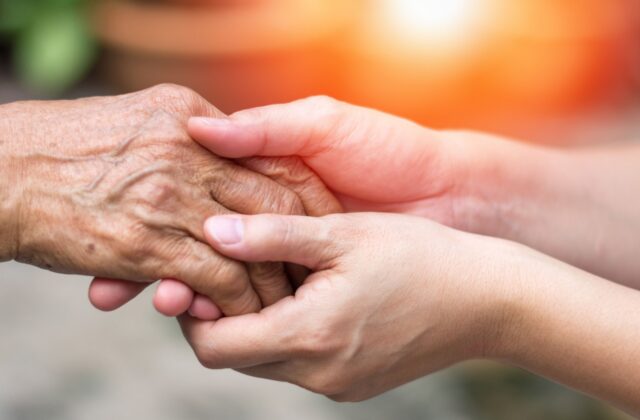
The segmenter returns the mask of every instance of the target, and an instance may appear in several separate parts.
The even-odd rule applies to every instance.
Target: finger
[[[274,303],[283,298],[292,294],[292,288],[282,264],[265,262],[247,264],[247,268],[251,283],[264,307]],[[199,214],[189,218],[186,214],[181,222],[193,237],[202,242],[206,241],[203,231],[204,220],[213,214],[232,214],[228,209],[213,201],[207,202],[198,201],[188,213]],[[245,204],[241,206],[241,211],[252,211],[261,210],[261,205],[264,209],[274,204]],[[243,201],[254,203],[261,200],[256,200],[257,197],[264,197],[264,195],[245,196]],[[270,203],[274,202],[276,198],[266,200]],[[278,188],[285,189],[279,185],[275,184]],[[265,181],[274,182],[265,178]],[[286,190],[287,193],[292,194],[290,191]],[[299,210],[303,211],[301,205]]]
[[[303,265],[311,269],[318,270],[327,268],[341,253],[343,246],[337,238],[332,237],[332,222],[326,218],[314,218],[301,216],[258,215],[256,216],[220,216],[209,218],[205,224],[205,235],[210,244],[221,253],[235,259],[252,262],[267,261],[282,261]]]
[[[287,275],[283,264],[275,262],[261,262],[259,263],[251,263],[247,264],[248,273],[252,284],[256,292],[259,296],[264,307],[272,305],[285,297],[293,294],[293,289]]]
[[[203,231],[204,220],[211,215],[212,208],[216,207],[216,214],[230,214],[229,208],[237,212],[249,214],[271,212],[284,213],[298,212],[303,215],[304,209],[294,193],[271,180],[258,174],[250,173],[247,169],[238,167],[239,170],[230,172],[232,178],[216,184],[224,186],[225,191],[217,190],[216,194],[212,194],[220,204],[212,202],[209,206],[203,205],[200,212],[203,216],[197,226],[190,227],[193,236],[200,241],[205,241]],[[263,305],[268,306],[287,296],[292,295],[292,288],[282,264],[265,262],[247,264],[250,280]]]
[[[153,302],[156,309],[161,313],[167,316],[173,317],[178,316],[188,311],[191,316],[203,320],[214,321],[222,317],[222,313],[218,307],[207,297],[202,295],[196,294],[185,284],[175,280],[167,279],[160,282],[156,290]]]
[[[291,326],[294,321],[293,315],[295,311],[290,310],[292,301],[287,298],[274,306],[268,311],[236,317],[224,318],[215,322],[201,321],[188,316],[183,316],[179,318],[180,323],[184,336],[193,348],[199,360],[206,366],[213,369],[238,368],[243,368],[286,360],[294,354],[292,343],[296,340],[295,335]]]
[[[194,318],[204,321],[216,321],[222,317],[223,315],[217,305],[207,297],[203,295],[197,294],[196,295],[191,305],[188,310],[189,315]]]
[[[343,212],[343,207],[315,173],[298,157],[286,157],[272,158],[257,157],[240,160],[240,164],[253,171],[267,176],[295,193],[304,207],[305,214],[309,216],[322,216],[330,214]],[[289,264],[286,268],[290,280],[295,288],[301,285],[309,274],[306,268]],[[261,213],[280,213],[280,212],[266,212]]]
[[[138,283],[122,280],[99,278],[94,278],[90,285],[88,293],[89,299],[93,306],[102,311],[113,311],[121,307],[139,295],[149,284]]]
[[[189,120],[188,127],[190,135],[202,145],[218,155],[230,158],[257,156],[288,156],[292,155],[311,156],[326,148],[325,142],[330,141],[329,135],[336,125],[334,121],[338,115],[338,102],[325,99],[312,98],[287,104],[269,106],[238,112],[227,118],[194,117]]]
[[[193,118],[189,120],[189,131],[192,137],[202,145],[218,155],[233,158],[242,158],[256,156],[299,156],[314,170],[332,191],[346,193],[351,196],[370,199],[380,202],[413,201],[428,185],[432,196],[447,186],[447,174],[450,170],[451,136],[441,132],[433,131],[412,122],[380,112],[345,104],[327,98],[310,98],[286,104],[269,106],[242,111],[224,119]],[[394,188],[390,180],[407,180],[407,168],[431,168],[427,171],[419,171],[414,174],[411,185],[406,188]],[[358,183],[353,182],[354,174],[361,175]],[[385,170],[374,170],[382,164]]]
[[[294,191],[267,177],[249,169],[228,162],[229,168],[211,174],[209,184],[212,197],[224,207],[226,211],[221,211],[217,213],[229,213],[228,209],[238,213],[247,214],[273,213],[282,214],[305,214],[305,207]],[[249,275],[254,288],[261,300],[264,307],[270,305],[292,293],[292,289],[282,263],[248,263]],[[314,196],[316,201],[324,201],[321,195]],[[216,179],[224,174],[225,179]],[[310,191],[306,194],[310,196],[315,191]],[[202,230],[203,222],[198,228]]]
[[[157,311],[166,316],[173,317],[183,314],[190,308],[194,300],[194,292],[189,286],[179,281],[171,279],[166,279],[159,283],[153,298],[153,304]]]
[[[212,198],[226,208],[237,213],[247,214],[270,213],[295,214],[304,214],[304,206],[295,192],[266,176],[229,161],[225,163],[228,167],[213,169],[207,175],[204,180]]]
[[[192,115],[201,115],[206,116],[212,118],[226,118],[226,114],[225,114],[220,110],[200,95],[195,92],[192,92],[192,102],[190,103]]]
[[[252,171],[266,176],[295,193],[304,208],[304,214],[311,216],[323,216],[329,214],[342,213],[343,209],[341,204],[320,179],[299,157],[286,157],[272,158],[256,157],[241,160],[240,164]],[[262,211],[261,213],[283,213],[278,211]],[[239,212],[245,214],[254,214],[258,212]]]
[[[225,315],[230,316],[240,315],[259,311],[262,307],[261,302],[251,284],[244,264],[233,261],[218,254],[207,245],[190,238],[181,238],[179,244],[181,248],[176,259],[176,252],[169,249],[171,257],[166,259],[171,262],[161,270],[161,278],[178,278],[196,292],[209,297],[217,304]]]
[[[276,263],[262,262],[249,264],[247,268],[251,283],[261,302],[265,306],[272,304],[283,298],[292,294],[292,288],[282,264]],[[175,222],[197,240],[202,242],[206,241],[203,231],[204,220],[214,214],[231,214],[224,204],[229,203],[218,203],[210,200],[198,200],[188,207],[189,211],[181,213],[180,221]],[[157,310],[168,316],[176,316],[186,311],[191,303],[184,294],[188,292],[183,289],[171,293],[163,294],[163,288],[160,289],[161,296],[154,302]],[[274,184],[277,192],[292,194],[289,190],[258,174],[254,174],[253,178],[260,177],[266,182]],[[243,204],[242,211],[253,211],[261,209],[255,204]],[[278,208],[272,205],[277,199],[269,197],[265,202],[270,204],[258,204],[264,208]],[[247,196],[242,201],[249,203],[260,202],[255,197],[265,197],[261,195]],[[174,282],[169,285],[167,290],[180,287]],[[170,220],[163,220],[164,223],[170,223]],[[247,173],[247,169],[239,168]],[[304,211],[300,205],[299,211]],[[220,184],[229,184],[226,181]]]

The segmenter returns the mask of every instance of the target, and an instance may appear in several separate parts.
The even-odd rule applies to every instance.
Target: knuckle
[[[262,200],[261,213],[270,213],[290,215],[301,215],[305,213],[304,207],[298,195],[293,191],[280,184],[273,181],[267,182],[259,178],[255,178],[250,181],[257,183],[255,189],[263,199]]]
[[[180,85],[168,83],[163,83],[150,88],[148,91],[151,101],[163,107],[169,107],[173,109],[178,109],[188,111],[200,100],[200,96],[196,92],[189,88]]]
[[[314,393],[326,396],[340,395],[346,392],[347,388],[346,382],[340,377],[333,373],[335,369],[322,369],[319,373],[315,373],[309,376],[303,387]]]
[[[296,156],[287,156],[283,157],[257,157],[247,158],[241,161],[244,166],[254,171],[256,171],[270,178],[275,179],[286,185],[304,185],[316,178],[314,172],[306,165],[302,159]]]
[[[175,84],[169,83],[163,83],[154,86],[149,89],[149,93],[155,98],[162,99],[175,99],[195,94],[192,90],[183,86]]]
[[[193,350],[196,358],[200,364],[202,366],[208,369],[214,369],[213,364],[211,360],[209,359],[209,355],[207,351],[206,351],[200,346],[193,346]]]
[[[236,300],[246,293],[249,286],[245,276],[241,269],[234,264],[233,263],[225,261],[217,267],[215,274],[211,273],[216,276],[213,286],[216,290],[215,291],[216,296],[220,299],[226,301]]]
[[[266,198],[263,199],[261,211],[263,213],[268,213],[288,215],[301,215],[305,214],[305,209],[300,199],[293,191],[283,188],[273,188],[267,184],[265,184],[262,189],[263,193],[261,195]]]
[[[192,345],[195,356],[198,361],[201,365],[207,369],[220,369],[223,367],[220,363],[216,353],[210,345],[196,344]]]
[[[305,214],[305,210],[303,205],[299,197],[294,193],[288,190],[286,193],[279,197],[279,199],[275,201],[275,209],[278,214],[293,215],[301,215]]]
[[[314,182],[321,182],[317,176],[305,163],[300,157],[284,157],[279,159],[275,162],[281,168],[282,176],[287,184],[301,186],[308,185]]]
[[[323,122],[322,126],[333,127],[328,131],[321,131],[325,136],[337,129],[341,124],[348,113],[348,105],[329,96],[314,96],[304,100],[304,106],[308,111],[307,115],[312,115],[315,120]]]
[[[274,240],[277,244],[277,246],[284,247],[287,245],[292,243],[295,233],[294,227],[290,220],[280,217],[269,217],[268,221],[273,227],[273,234]]]
[[[371,227],[363,223],[362,218],[355,215],[334,214],[323,217],[323,220],[327,222],[326,234],[333,242],[349,240],[355,243],[363,243],[371,233]]]
[[[170,180],[163,180],[156,180],[146,183],[144,190],[141,194],[141,199],[143,203],[153,209],[163,209],[172,204],[176,204],[176,198],[178,194],[178,189],[174,182]]]
[[[124,230],[120,235],[122,257],[126,260],[141,263],[150,260],[155,253],[155,240],[151,236],[149,228],[143,222],[137,222],[132,224],[129,228]]]
[[[262,288],[270,288],[275,289],[283,287],[284,275],[284,269],[282,263],[256,263],[249,265],[249,269],[252,280],[259,283]]]
[[[344,107],[344,103],[333,98],[329,96],[323,95],[319,95],[310,97],[304,100],[306,105],[315,113],[320,113],[323,115],[332,115],[336,114],[341,113]]]

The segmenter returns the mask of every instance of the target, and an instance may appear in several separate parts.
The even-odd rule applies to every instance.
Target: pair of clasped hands
[[[638,345],[637,311],[640,268],[630,249],[638,222],[621,204],[626,191],[606,187],[611,206],[599,204],[583,191],[603,187],[585,178],[599,163],[610,164],[612,178],[617,170],[631,173],[633,152],[585,151],[574,153],[536,147],[476,133],[430,130],[400,118],[320,97],[222,115],[192,116],[187,122],[189,136],[213,154],[267,177],[297,194],[300,202],[292,209],[266,205],[261,213],[292,213],[250,215],[212,210],[196,238],[215,252],[211,255],[203,248],[170,254],[184,259],[200,273],[211,271],[212,282],[225,277],[225,287],[208,297],[191,289],[209,290],[184,278],[161,280],[153,300],[159,312],[176,317],[202,365],[213,369],[232,368],[249,375],[293,383],[341,402],[364,400],[435,371],[469,359],[493,359],[523,367],[633,410],[638,402],[633,390],[640,373],[625,363]],[[136,297],[148,284],[96,277],[90,288],[90,301],[101,310],[114,310]],[[207,264],[215,255],[230,263],[216,271]],[[251,187],[238,180],[234,194]],[[267,195],[260,197],[266,204],[279,198]],[[161,188],[154,200],[165,204]],[[594,338],[599,344],[585,347]],[[630,222],[617,225],[614,219]]]

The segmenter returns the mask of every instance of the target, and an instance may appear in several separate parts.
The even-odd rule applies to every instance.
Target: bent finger
[[[331,222],[326,218],[316,218],[301,216],[258,215],[254,216],[220,216],[209,218],[205,224],[205,234],[208,241],[216,250],[232,258],[250,262],[281,261],[299,264],[314,270],[325,269],[336,258],[340,255],[343,246],[336,238],[332,237]]]
[[[204,321],[215,321],[221,318],[223,315],[217,305],[209,298],[203,295],[196,294],[191,305],[188,309],[188,312],[191,317]]]
[[[89,286],[88,295],[90,301],[93,306],[100,310],[108,312],[118,309],[138,296],[149,284],[133,282],[124,280],[101,278],[94,278]]]
[[[187,285],[179,281],[171,279],[165,279],[160,282],[157,287],[153,299],[153,304],[157,311],[166,316],[173,317],[180,315],[186,312],[192,304],[195,296],[194,291]]]
[[[288,316],[276,315],[276,311],[258,313],[234,317],[224,318],[216,322],[201,321],[189,316],[181,316],[179,320],[184,336],[190,344],[201,363],[210,369],[243,368],[286,360],[293,354],[290,344],[293,340],[292,333],[288,327],[292,321]],[[288,303],[286,298],[271,308]]]
[[[182,250],[179,254],[181,258],[176,258],[164,268],[162,277],[169,278],[178,278],[196,292],[209,297],[217,304],[225,315],[229,316],[240,315],[259,311],[262,307],[261,302],[250,281],[245,265],[227,258],[218,254],[208,246],[191,238],[181,238],[181,244]]]

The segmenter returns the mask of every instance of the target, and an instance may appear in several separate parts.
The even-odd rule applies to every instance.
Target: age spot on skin
[[[86,248],[88,253],[91,254],[95,253],[96,248],[94,244],[93,243],[89,243]]]

